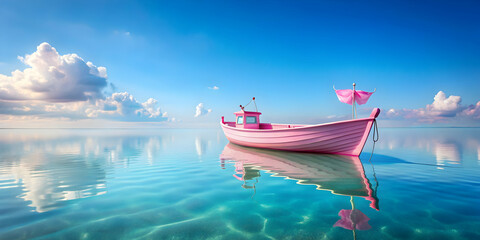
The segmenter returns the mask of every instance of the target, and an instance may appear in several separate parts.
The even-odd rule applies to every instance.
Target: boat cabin
[[[262,113],[258,112],[254,112],[246,111],[240,110],[242,111],[236,112],[234,113],[236,117],[236,121],[235,123],[237,128],[254,129],[259,129],[260,127],[259,115]]]
[[[278,129],[295,128],[307,126],[308,125],[304,125],[294,124],[296,125],[288,124],[278,124],[264,123],[260,123],[259,115],[260,117],[261,113],[259,112],[253,112],[241,110],[241,111],[233,113],[236,115],[235,121],[229,122],[225,122],[223,115],[221,118],[221,124],[231,127],[245,129],[254,129],[267,130]]]

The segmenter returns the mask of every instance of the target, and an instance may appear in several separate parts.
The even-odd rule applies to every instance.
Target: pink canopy
[[[354,90],[350,89],[344,89],[342,90],[335,90],[336,93],[338,98],[341,102],[346,103],[352,105],[353,103],[353,92]],[[360,105],[365,104],[373,93],[374,92],[369,92],[358,90],[360,91],[355,90],[355,98],[355,102],[359,104]]]

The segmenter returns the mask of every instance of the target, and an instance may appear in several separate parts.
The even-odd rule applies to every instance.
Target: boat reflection
[[[233,176],[243,182],[242,187],[248,189],[253,189],[255,194],[255,185],[258,181],[262,170],[271,173],[275,176],[296,180],[298,184],[309,185],[316,185],[318,190],[327,190],[337,195],[350,196],[350,202],[353,209],[341,209],[338,214],[340,218],[332,227],[340,227],[353,231],[353,238],[356,239],[356,230],[368,230],[372,227],[368,224],[369,219],[365,214],[355,207],[354,197],[362,197],[370,202],[370,207],[379,211],[379,201],[376,195],[376,187],[374,191],[370,182],[366,176],[363,165],[358,157],[326,154],[302,153],[279,151],[244,147],[230,143],[228,143],[220,156],[221,165],[224,166],[226,160],[233,160],[235,165],[235,172]]]
[[[260,176],[260,170],[264,170],[276,176],[283,177],[296,180],[299,184],[308,185],[316,185],[318,190],[330,190],[333,194],[356,197],[355,196],[364,198],[370,202],[370,207],[376,210],[379,210],[378,200],[370,182],[367,178],[362,163],[358,157],[326,154],[302,153],[290,152],[250,148],[228,143],[220,156],[223,165],[226,159],[235,161],[235,172],[234,177],[240,180],[244,181],[243,188],[254,188],[254,184]]]

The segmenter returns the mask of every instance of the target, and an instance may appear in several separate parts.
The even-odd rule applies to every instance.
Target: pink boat
[[[306,152],[311,152],[337,154],[355,156],[359,156],[364,146],[373,124],[380,112],[378,108],[373,109],[369,117],[314,125],[284,124],[260,123],[260,112],[243,111],[243,107],[240,112],[235,112],[236,122],[225,122],[223,116],[221,120],[221,125],[227,139],[231,142],[242,146],[280,150]]]

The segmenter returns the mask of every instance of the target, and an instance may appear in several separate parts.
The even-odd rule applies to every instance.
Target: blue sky
[[[98,87],[95,91],[105,91],[102,103],[96,102],[97,108],[119,103],[110,96],[113,92],[126,92],[135,98],[131,109],[146,112],[142,119],[136,119],[124,111],[107,117],[96,114],[87,117],[73,114],[62,116],[61,112],[49,116],[32,111],[41,101],[55,104],[60,100],[27,97],[13,103],[11,99],[0,99],[0,114],[11,120],[20,114],[9,111],[20,106],[31,106],[20,115],[43,119],[54,118],[61,122],[85,118],[121,121],[161,121],[172,125],[180,121],[183,125],[217,122],[220,116],[232,117],[239,104],[245,104],[255,95],[264,120],[278,122],[307,122],[324,121],[327,117],[340,118],[350,115],[351,107],[337,101],[332,85],[339,89],[351,87],[352,82],[356,82],[359,90],[376,91],[364,108],[380,107],[385,113],[392,108],[392,114],[382,116],[393,125],[479,125],[480,108],[475,105],[480,99],[478,92],[480,88],[480,3],[471,1],[215,1],[0,1],[0,72],[6,80],[16,70],[23,71],[31,66],[17,58],[33,54],[42,43],[47,42],[61,56],[74,53],[86,62],[106,68],[107,84],[113,83],[116,88]],[[146,110],[142,104],[150,98],[155,99],[161,113]],[[199,117],[194,117],[196,108],[202,102],[204,108]],[[444,96],[434,103],[434,98],[442,90]],[[89,107],[81,107],[78,111],[88,111]],[[37,105],[31,107],[32,101],[36,101]]]

